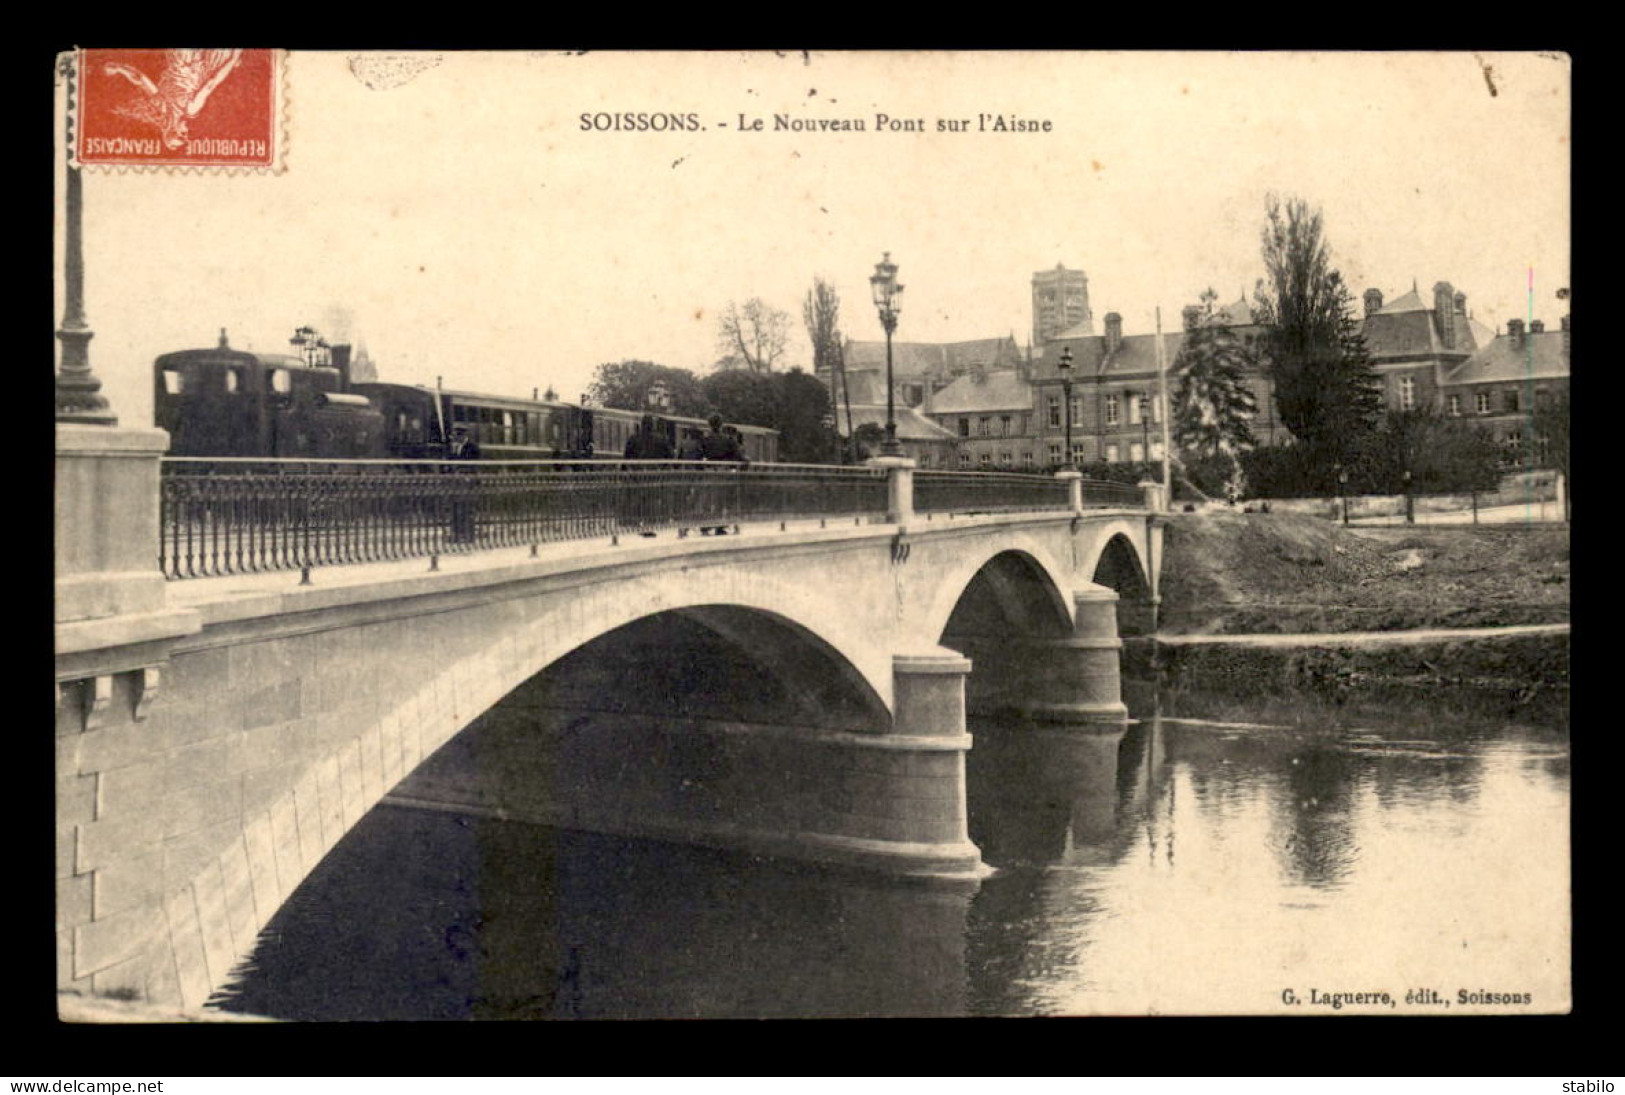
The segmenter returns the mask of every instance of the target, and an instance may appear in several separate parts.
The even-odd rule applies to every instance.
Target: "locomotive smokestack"
[[[227,336],[227,329],[223,326],[220,330],[218,348],[222,350],[230,349]]]
[[[352,346],[346,342],[329,346],[331,363],[340,373],[340,392],[349,392],[352,384],[351,365]]]

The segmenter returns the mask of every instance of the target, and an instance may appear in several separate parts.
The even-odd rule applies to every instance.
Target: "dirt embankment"
[[[1169,521],[1162,572],[1161,632],[1176,634],[1266,634],[1478,627],[1569,621],[1569,530],[1496,526],[1346,528],[1320,518],[1294,514],[1219,513],[1174,514]]]

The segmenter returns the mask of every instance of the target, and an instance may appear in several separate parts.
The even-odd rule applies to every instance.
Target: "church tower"
[[[1087,334],[1093,334],[1092,317],[1088,300],[1087,275],[1081,270],[1070,270],[1059,264],[1052,270],[1034,272],[1032,279],[1033,326],[1033,346],[1041,348],[1048,339],[1064,331],[1083,325]]]

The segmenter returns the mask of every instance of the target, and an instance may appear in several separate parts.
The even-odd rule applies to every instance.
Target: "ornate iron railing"
[[[543,462],[329,461],[165,458],[162,468],[161,570],[173,580],[403,559],[560,541],[616,537],[669,529],[708,529],[752,521],[821,518],[883,518],[888,508],[888,472],[883,468],[777,464],[751,465],[665,461],[561,461]],[[925,514],[1065,510],[1070,506],[1067,482],[1047,476],[919,470],[914,476],[914,509]],[[1085,506],[1139,506],[1141,493],[1130,485],[1084,480]]]
[[[192,578],[392,560],[568,540],[614,537],[671,528],[699,529],[790,518],[884,516],[888,504],[884,469],[775,464],[754,466],[653,461],[459,462],[335,461],[166,458],[163,463],[160,568],[170,578]]]
[[[917,512],[969,513],[1058,510],[1071,508],[1067,481],[1049,475],[919,470],[914,474],[914,507]],[[1087,507],[1139,506],[1143,504],[1142,492],[1135,486],[1085,478],[1082,482],[1083,504]]]

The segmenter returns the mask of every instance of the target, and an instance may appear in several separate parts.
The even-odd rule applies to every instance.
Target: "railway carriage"
[[[619,459],[643,418],[640,412],[611,408],[591,408],[565,402],[486,395],[467,391],[381,382],[351,383],[349,346],[326,346],[305,328],[295,342],[308,356],[257,353],[230,348],[223,330],[218,347],[161,354],[154,363],[155,424],[171,434],[170,455],[189,457],[274,457],[320,459],[444,459],[452,430],[465,426],[486,460]],[[762,426],[734,425],[747,458],[755,464],[777,461],[778,432]],[[704,419],[657,415],[657,423],[676,451],[708,429]]]

